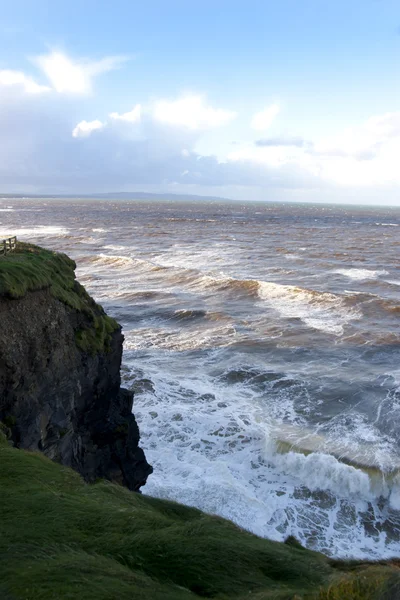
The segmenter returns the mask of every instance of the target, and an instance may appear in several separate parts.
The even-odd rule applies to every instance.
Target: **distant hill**
[[[1,193],[0,191],[0,199],[22,198],[27,199],[44,198],[48,199],[53,198],[64,198],[68,199],[72,198],[113,199],[129,200],[133,199],[144,200],[155,200],[178,201],[184,200],[203,201],[234,201],[231,199],[214,196],[207,196],[184,194],[174,194],[160,193],[160,194],[145,192],[116,192],[81,194],[23,194]]]

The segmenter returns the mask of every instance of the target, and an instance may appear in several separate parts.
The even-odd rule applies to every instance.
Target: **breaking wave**
[[[350,268],[346,269],[337,269],[333,271],[333,272],[344,276],[356,281],[361,281],[365,280],[376,279],[383,275],[388,275],[388,271],[383,269],[379,270],[366,269],[354,268]]]

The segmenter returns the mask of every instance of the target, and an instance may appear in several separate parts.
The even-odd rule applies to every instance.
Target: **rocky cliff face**
[[[152,471],[139,445],[139,430],[132,412],[133,393],[120,388],[120,370],[123,338],[120,326],[111,328],[105,347],[87,347],[78,339],[82,332],[91,333],[105,317],[104,311],[91,300],[90,312],[75,309],[58,299],[49,287],[44,289],[28,290],[23,297],[13,298],[0,293],[0,421],[8,427],[15,445],[22,448],[41,451],[51,458],[80,472],[88,482],[102,477],[118,482],[137,492]]]

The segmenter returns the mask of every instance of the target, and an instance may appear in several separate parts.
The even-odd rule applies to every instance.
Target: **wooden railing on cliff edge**
[[[14,237],[7,238],[2,240],[0,240],[0,255],[6,255],[10,252],[14,251],[16,247],[17,243],[17,239],[15,235]]]

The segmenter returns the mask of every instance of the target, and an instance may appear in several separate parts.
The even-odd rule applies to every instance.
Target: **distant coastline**
[[[233,202],[241,202],[238,200],[215,196],[208,196],[184,194],[177,194],[141,192],[110,192],[106,193],[74,194],[34,194],[0,193],[0,200],[5,199],[81,199],[99,199],[122,200],[164,200],[168,201],[191,200]]]

